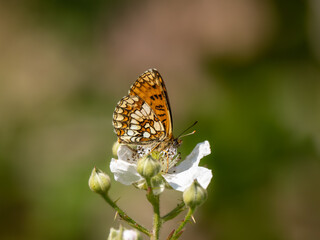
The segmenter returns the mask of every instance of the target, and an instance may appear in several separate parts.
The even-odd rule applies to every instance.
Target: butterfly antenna
[[[180,138],[194,134],[196,131],[195,129],[194,131],[193,131],[190,133],[185,134],[178,137]]]
[[[199,121],[195,121],[195,122],[180,134],[177,138],[177,139],[190,135],[194,134],[196,131],[195,130],[190,133],[184,134],[186,132],[191,128],[197,124],[198,122]]]

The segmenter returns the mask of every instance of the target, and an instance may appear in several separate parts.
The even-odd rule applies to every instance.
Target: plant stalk
[[[162,222],[160,216],[160,210],[159,195],[156,195],[154,194],[152,189],[150,180],[147,180],[148,189],[147,192],[147,197],[148,201],[152,204],[153,208],[154,215],[153,216],[153,229],[152,240],[159,240],[159,234]]]
[[[162,223],[166,223],[165,222],[174,218],[178,215],[183,211],[186,209],[185,203],[182,200],[182,202],[178,204],[175,208],[168,213],[162,217],[161,216]]]
[[[190,219],[194,211],[194,209],[190,208],[189,209],[189,210],[186,216],[185,217],[185,218],[178,228],[177,228],[169,239],[171,240],[175,240],[179,238],[183,232],[183,228],[184,228],[188,221],[190,221]]]
[[[132,227],[145,234],[150,237],[152,235],[149,230],[144,227],[143,226],[139,224],[131,218],[121,209],[118,206],[115,202],[111,200],[107,194],[102,195],[102,196],[109,205],[118,212],[119,216],[125,221]]]

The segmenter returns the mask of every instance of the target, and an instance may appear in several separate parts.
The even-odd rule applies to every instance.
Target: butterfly
[[[118,138],[118,142],[121,144],[134,145],[151,145],[153,150],[156,149],[160,151],[170,146],[178,147],[181,143],[181,140],[173,137],[172,128],[173,130],[172,116],[167,91],[163,80],[159,72],[155,69],[149,69],[138,77],[129,90],[129,95],[122,98],[118,103],[113,114],[113,122],[114,130]]]

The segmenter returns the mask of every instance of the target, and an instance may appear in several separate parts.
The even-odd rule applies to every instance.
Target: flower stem
[[[183,229],[186,224],[190,219],[194,211],[194,209],[190,208],[189,209],[189,210],[186,216],[185,217],[185,218],[178,228],[177,228],[169,239],[172,240],[178,239],[181,235],[183,233]]]
[[[161,225],[160,217],[159,204],[159,195],[155,196],[155,204],[153,204],[154,213],[153,220],[153,228],[154,240],[158,240],[159,238],[159,233]]]
[[[183,211],[186,209],[185,203],[183,201],[177,205],[174,209],[165,215],[166,216],[161,217],[162,223],[163,223],[174,218],[178,215]]]
[[[148,201],[152,204],[154,213],[153,218],[153,235],[151,239],[154,240],[159,240],[159,234],[161,226],[160,210],[159,195],[155,195],[153,192],[151,185],[151,183],[148,179],[147,182],[148,188],[147,193],[147,197]]]
[[[149,231],[149,230],[144,227],[143,226],[139,224],[131,218],[121,209],[118,206],[115,202],[111,200],[107,194],[101,194],[102,196],[105,200],[112,208],[116,210],[120,217],[125,221],[132,227],[136,229],[150,237],[152,235]]]

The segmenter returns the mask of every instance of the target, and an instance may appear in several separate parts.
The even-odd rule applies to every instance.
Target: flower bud
[[[151,157],[152,156],[147,155],[139,160],[137,164],[137,172],[143,177],[147,179],[149,179],[153,177],[159,173],[161,169],[160,163],[156,160]]]
[[[120,240],[122,239],[123,229],[121,225],[119,230],[117,230],[113,228],[110,229],[110,232],[107,240]]]
[[[162,193],[163,192],[165,188],[166,182],[163,177],[159,174],[155,176],[151,179],[151,184],[153,192],[154,195],[158,195]]]
[[[89,188],[94,192],[101,194],[106,194],[110,188],[111,184],[110,177],[105,173],[95,167],[94,168],[89,179]]]
[[[138,231],[128,229],[124,229],[120,224],[120,226],[119,230],[117,230],[113,228],[110,229],[110,234],[109,232],[108,240],[142,240],[142,236],[141,235]]]
[[[117,152],[120,146],[120,144],[117,140],[113,145],[112,148],[112,152],[114,156],[117,156]]]
[[[186,205],[187,206],[193,209],[199,206],[204,203],[207,198],[207,191],[200,185],[196,179],[195,179],[193,183],[184,191],[183,196],[183,200]]]

